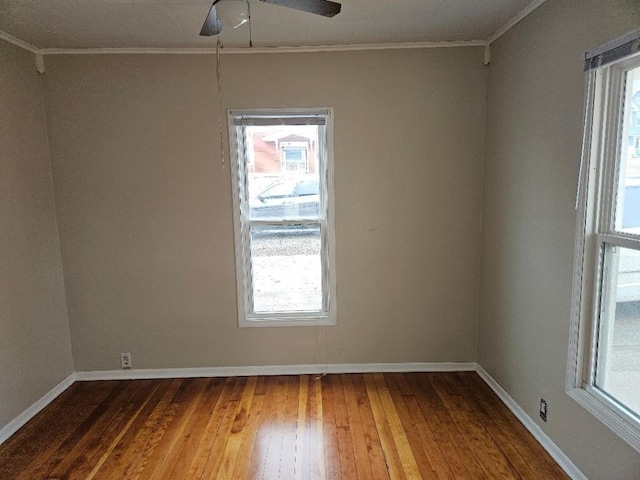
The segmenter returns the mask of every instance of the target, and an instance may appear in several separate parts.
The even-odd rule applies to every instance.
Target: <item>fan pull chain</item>
[[[219,114],[219,132],[221,164],[221,167],[224,171],[225,165],[224,137],[223,124],[223,112],[222,99],[221,76],[221,70],[220,53],[221,43],[218,35],[217,37],[216,48],[216,79],[218,100]]]
[[[249,47],[251,48],[253,47],[252,38],[252,31],[251,12],[251,8],[249,0],[247,0],[247,12],[248,16],[249,32]]]

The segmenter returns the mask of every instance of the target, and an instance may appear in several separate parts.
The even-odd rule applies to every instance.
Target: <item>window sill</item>
[[[573,388],[568,390],[567,394],[603,423],[638,452],[640,453],[640,422],[634,417],[625,412],[622,408],[602,394],[592,388]]]
[[[248,327],[288,327],[311,326],[335,326],[337,323],[334,316],[324,315],[310,315],[306,316],[286,317],[263,317],[240,319],[239,323],[239,327],[243,328]]]

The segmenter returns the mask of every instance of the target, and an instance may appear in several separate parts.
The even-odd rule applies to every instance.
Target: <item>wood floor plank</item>
[[[372,374],[364,374],[364,380],[368,396],[375,422],[390,477],[393,480],[406,478],[400,454],[397,448],[394,438],[394,432],[388,420],[383,401],[380,396],[375,376]]]
[[[301,459],[295,463],[300,465],[300,469],[296,470],[296,478],[300,480],[310,478],[325,480],[323,435],[321,399],[319,389],[320,383],[316,377],[306,375],[301,377],[301,387],[300,391],[297,445],[297,449],[301,455]]]
[[[474,371],[453,373],[359,374],[145,380],[75,383],[0,447],[0,479],[5,480],[27,479],[68,480],[125,479],[129,480],[170,479],[306,480],[423,479],[568,479],[567,475]]]
[[[326,480],[326,470],[324,460],[326,454],[324,446],[324,425],[323,420],[324,412],[322,400],[322,386],[319,375],[313,379],[310,400],[310,415],[309,415],[313,440],[310,444],[311,448],[311,458],[313,458],[312,465],[313,465],[312,474],[317,473],[320,480]]]
[[[46,469],[49,477],[56,478],[64,475],[68,467],[81,455],[85,452],[90,443],[106,424],[108,420],[103,413],[113,404],[124,390],[125,385],[112,382],[83,382],[74,385],[81,386],[76,390],[77,398],[86,398],[86,405],[91,405],[95,407],[92,412],[72,434],[66,439],[49,459]],[[82,406],[70,398],[61,400],[64,404],[78,408]]]
[[[67,406],[59,411],[51,428],[42,433],[46,435],[52,440],[47,449],[39,451],[32,461],[22,472],[17,478],[20,480],[28,480],[42,476],[49,470],[52,457],[55,458],[56,452],[65,441],[82,422],[77,421],[80,416],[84,418],[88,417],[91,412],[86,409],[78,409],[74,407]]]
[[[242,479],[246,479],[250,478],[251,459],[255,450],[255,446],[258,429],[261,421],[261,415],[264,404],[266,382],[261,382],[262,379],[266,380],[266,377],[260,377],[256,383],[256,386],[252,400],[248,410],[246,423],[244,427],[244,432],[238,453],[233,473],[231,478]]]
[[[451,383],[450,374],[444,373],[430,379],[442,401],[463,437],[473,452],[488,478],[519,480],[519,476],[497,446],[477,416],[469,406],[464,398],[458,394],[455,385]]]
[[[455,478],[450,466],[445,457],[438,442],[425,417],[415,396],[409,396],[404,398],[405,404],[423,443],[425,451],[427,452],[430,462],[437,474],[437,478],[441,480],[451,480]]]
[[[207,408],[209,412],[209,419],[199,441],[197,446],[187,473],[186,478],[201,478],[203,472],[208,459],[221,426],[224,415],[229,405],[233,387],[236,383],[235,379],[231,378],[227,378],[221,386],[218,394],[210,398]]]
[[[364,378],[362,374],[351,375],[353,383],[355,395],[357,401],[368,454],[369,465],[374,479],[378,480],[390,478],[377,429],[368,396]]]
[[[474,396],[490,414],[502,433],[508,438],[520,455],[539,478],[569,478],[561,468],[535,439],[531,433],[517,419],[499,399],[490,388],[476,373],[468,372],[470,374],[464,376],[466,383],[470,384],[470,389]]]
[[[332,375],[331,379],[334,404],[336,433],[337,433],[338,453],[340,461],[340,478],[345,479],[357,479],[357,470],[355,460],[353,444],[348,421],[348,414],[342,380],[339,375]]]
[[[176,445],[182,440],[182,433],[185,428],[184,423],[189,420],[194,411],[193,404],[194,399],[199,398],[199,394],[203,388],[202,383],[195,379],[185,379],[180,384],[166,411],[165,422],[161,429],[162,433],[146,466],[141,473],[140,477],[144,479],[155,479],[159,478],[172,468],[172,462],[166,460],[174,458]],[[100,478],[107,472],[101,472]]]
[[[261,416],[260,426],[258,430],[253,454],[251,460],[250,479],[261,479],[266,478],[265,473],[269,459],[269,446],[273,447],[270,439],[281,438],[273,431],[276,427],[275,419],[277,415],[278,407],[277,400],[282,394],[281,390],[282,388],[278,377],[268,377],[264,399],[264,407]],[[279,462],[279,458],[271,460]]]
[[[348,375],[342,375],[341,378],[345,395],[345,400],[348,419],[354,452],[358,480],[374,479],[369,460],[369,455],[359,408],[354,386],[352,376]]]
[[[267,479],[276,478],[287,475],[293,479],[295,465],[282,465],[281,461],[285,437],[291,433],[284,428],[289,385],[288,377],[277,377],[272,388],[275,389],[273,402],[268,411],[268,418],[264,417],[268,422],[268,427],[260,437],[260,442],[261,448],[264,453],[262,476],[257,478]],[[297,383],[301,379],[297,379]]]
[[[416,421],[411,415],[405,401],[405,397],[409,396],[413,397],[413,394],[402,375],[387,374],[385,377],[385,382],[387,386],[407,440],[419,470],[420,478],[427,480],[438,480],[438,475],[428,453],[425,449],[425,445],[416,426]]]
[[[173,461],[172,473],[169,477],[175,472],[175,474],[188,471],[198,452],[198,448],[201,440],[205,433],[211,411],[215,408],[216,403],[219,398],[224,387],[224,381],[218,378],[203,379],[204,385],[199,405],[191,419],[190,424],[187,428],[181,449]]]
[[[171,386],[171,381],[163,380],[163,381],[150,383],[149,388],[155,388],[148,393],[148,401],[124,434],[105,460],[101,468],[110,476],[114,478],[125,478],[126,472],[142,453],[145,449],[149,431],[147,424],[149,419],[162,400],[164,396]]]
[[[301,375],[299,383],[297,422],[295,447],[294,476],[296,480],[300,480],[307,477],[309,474],[308,464],[305,464],[305,458],[309,455],[307,428],[307,422],[308,382],[308,375]]]
[[[288,376],[287,379],[286,393],[283,422],[281,428],[282,441],[281,446],[279,472],[280,476],[292,478],[296,477],[297,453],[297,439],[300,403],[301,386],[302,378],[295,376]]]
[[[99,420],[92,427],[87,436],[88,443],[82,440],[71,456],[72,464],[67,463],[66,459],[60,463],[54,472],[64,466],[67,471],[63,478],[74,479],[86,479],[103,456],[105,451],[123,431],[141,402],[148,398],[148,389],[152,387],[152,382],[134,381],[126,384],[120,395],[114,398],[110,397],[103,402],[103,409]]]
[[[421,478],[420,471],[405,431],[387,385],[384,374],[374,374],[374,378],[386,417],[393,436],[393,440],[396,446],[406,478],[409,479],[417,479]]]
[[[216,477],[217,479],[226,480],[232,478],[246,426],[247,425],[248,415],[254,395],[257,379],[254,375],[254,377],[249,377],[243,391],[242,397],[235,412],[235,417],[228,438],[226,446],[221,463],[220,469]],[[180,468],[174,474],[173,479],[180,473]]]
[[[213,441],[209,454],[200,478],[205,480],[217,478],[218,472],[222,463],[232,429],[234,425],[246,383],[246,378],[237,378],[232,387],[229,395],[220,426]]]
[[[336,427],[335,412],[335,408],[332,383],[332,376],[326,375],[321,378],[321,391],[323,407],[323,426],[325,457],[324,461],[325,467],[325,473],[328,480],[336,480],[340,479],[340,459]]]
[[[168,383],[166,389],[158,389],[157,393],[160,397],[152,412],[148,414],[142,427],[139,432],[137,441],[141,446],[141,450],[134,460],[133,459],[127,467],[122,478],[128,480],[137,480],[142,474],[168,426],[173,416],[172,401],[175,397],[182,383],[181,380],[174,379],[172,380],[162,380]]]
[[[164,465],[163,469],[152,476],[165,480],[171,480],[188,465],[193,454],[193,449],[190,445],[191,436],[195,433],[200,433],[197,425],[198,417],[197,413],[202,403],[206,401],[208,392],[207,387],[209,382],[204,379],[195,379],[194,392],[189,401],[189,406],[186,410],[174,433],[172,433],[173,440],[163,461]]]
[[[425,418],[429,424],[448,464],[456,478],[469,478],[486,479],[485,474],[472,453],[428,379],[427,374],[421,373],[407,375]]]
[[[548,472],[538,471],[533,470],[528,462],[523,458],[495,419],[478,399],[474,390],[467,381],[463,380],[457,383],[458,388],[464,397],[466,402],[476,415],[481,423],[497,446],[502,451],[509,462],[523,480],[534,480],[548,476]]]
[[[138,408],[133,410],[128,416],[128,418],[116,436],[104,451],[97,461],[90,473],[86,476],[86,480],[91,480],[95,478],[108,478],[112,476],[112,471],[103,471],[100,475],[100,471],[104,465],[112,456],[123,438],[129,431],[151,400],[151,396],[146,396]],[[158,387],[157,383],[151,395]]]
[[[116,382],[99,382],[91,391],[87,391],[87,382],[76,382],[58,397],[55,402],[48,405],[24,426],[15,433],[6,441],[0,445],[0,458],[24,458],[30,461],[34,459],[34,455],[38,453],[32,441],[33,436],[38,436],[44,434],[43,428],[47,428],[51,417],[57,417],[62,409],[69,406],[78,406],[74,399],[82,397],[87,399],[86,405],[93,405],[97,407],[101,403],[101,399],[110,394],[116,396],[125,388],[124,384]],[[7,474],[2,468],[8,465],[0,463],[0,478]],[[22,463],[11,466],[18,468],[26,468]],[[92,425],[90,420],[87,425]]]

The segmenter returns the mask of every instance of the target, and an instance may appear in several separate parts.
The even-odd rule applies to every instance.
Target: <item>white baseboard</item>
[[[101,371],[76,372],[76,379],[80,381],[134,379],[181,378],[239,376],[272,375],[330,374],[335,373],[412,372],[476,371],[477,364],[473,362],[425,363],[417,362],[415,363],[377,363],[355,364],[326,364],[256,366],[214,367],[171,369],[140,369]]]
[[[564,453],[514,400],[481,365],[477,365],[477,373],[519,420],[567,474],[572,480],[589,480],[569,458]]]
[[[2,444],[18,430],[67,389],[76,381],[76,374],[71,374],[19,415],[19,416],[0,429],[0,444]]]

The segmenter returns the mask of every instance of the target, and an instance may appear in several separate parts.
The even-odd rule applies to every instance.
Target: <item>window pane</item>
[[[254,313],[305,312],[322,311],[322,279],[320,230],[318,225],[290,226],[255,226],[251,228],[250,241],[252,264]]]
[[[303,149],[298,147],[285,147],[284,152],[286,162],[287,161],[293,162],[298,161],[303,161]]]
[[[616,207],[616,229],[626,232],[640,234],[640,67],[629,71],[626,75],[625,100],[622,133],[623,131],[622,149],[620,163],[620,175],[618,191],[618,201]]]
[[[318,140],[320,127],[316,125],[280,125],[262,126],[246,126],[244,132],[246,138],[244,148],[250,167],[246,173],[251,220],[317,219],[320,213]]]
[[[608,251],[606,261],[610,273],[606,276],[603,291],[603,305],[599,328],[599,342],[597,356],[596,386],[603,390],[631,410],[640,416],[640,251],[617,247]]]

